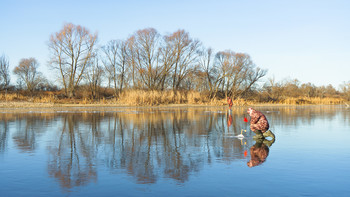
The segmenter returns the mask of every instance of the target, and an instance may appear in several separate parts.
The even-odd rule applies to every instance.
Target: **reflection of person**
[[[227,97],[227,102],[229,106],[229,109],[231,109],[233,105],[232,99],[229,97]]]
[[[258,139],[254,145],[250,148],[250,153],[251,157],[250,161],[247,162],[247,166],[252,167],[258,166],[259,165],[265,162],[267,157],[269,153],[269,147],[274,143],[275,139],[273,138],[272,140],[268,140]]]
[[[267,119],[265,115],[259,111],[256,110],[252,108],[248,108],[247,112],[250,116],[251,117],[250,126],[251,130],[255,133],[256,133],[256,138],[264,138],[269,136],[273,138],[275,138],[274,134],[269,130],[269,124]]]
[[[231,114],[229,114],[227,122],[228,127],[230,127],[232,125],[233,119]]]

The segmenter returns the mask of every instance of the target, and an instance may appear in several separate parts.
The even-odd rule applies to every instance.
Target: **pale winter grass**
[[[32,96],[19,93],[14,93],[0,94],[0,108],[23,107],[29,106],[32,107],[39,106],[37,107],[57,105],[88,106],[93,105],[104,106],[147,106],[170,105],[176,104],[195,105],[203,105],[220,106],[227,105],[226,99],[210,99],[207,94],[193,91],[156,91],[134,90],[125,90],[116,98],[109,99],[103,98],[97,100],[87,98],[77,99],[59,98],[52,92],[45,92]],[[344,100],[340,98],[313,98],[303,97],[297,98],[287,97],[276,102],[270,103],[259,103],[239,98],[233,100],[233,106],[247,106],[257,104],[269,104],[273,105],[277,104],[288,105],[305,105],[312,104],[321,105],[344,104]]]
[[[294,105],[312,104],[323,104],[327,105],[336,104],[343,104],[344,102],[344,100],[340,98],[318,98],[320,97],[311,98],[305,97],[293,98],[289,97],[291,98],[287,98],[277,103],[283,104]]]
[[[132,90],[130,91],[125,91],[120,95],[118,99],[118,103],[122,104],[131,105],[141,106],[144,105],[151,106],[155,105],[180,104],[203,104],[204,101],[205,103],[205,98],[201,97],[200,93],[196,92],[191,92],[169,91],[152,91],[136,90]]]
[[[35,96],[29,96],[17,93],[14,93],[0,94],[0,101],[14,102],[17,101],[24,101],[36,103],[54,103],[55,100],[54,95],[53,93],[49,92],[46,93],[46,94]]]
[[[227,105],[227,99],[211,99],[205,94],[201,94],[200,92],[190,91],[155,91],[133,90],[128,91],[124,91],[119,97],[117,103],[126,105],[141,106],[165,105],[172,104],[178,104],[201,105],[209,105],[218,106]],[[254,103],[240,98],[233,100],[233,106],[242,106],[251,105]]]

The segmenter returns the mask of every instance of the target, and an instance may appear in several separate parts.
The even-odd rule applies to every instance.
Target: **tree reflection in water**
[[[35,150],[37,142],[48,143],[40,145],[48,149],[48,173],[58,181],[63,188],[69,189],[96,181],[98,174],[97,166],[107,167],[111,172],[116,174],[123,173],[135,178],[136,182],[142,184],[152,184],[163,178],[169,178],[179,183],[186,182],[190,176],[200,171],[205,165],[209,165],[215,162],[222,162],[228,164],[236,161],[245,162],[244,151],[249,147],[262,148],[268,153],[264,143],[253,145],[254,141],[249,138],[242,142],[232,137],[241,133],[242,129],[249,128],[243,120],[247,108],[234,108],[230,112],[225,109],[205,109],[201,108],[177,109],[172,108],[167,111],[159,109],[145,109],[140,111],[128,110],[121,112],[75,113],[9,114],[0,114],[0,152],[4,152],[9,143],[9,135],[19,150]],[[327,112],[327,108],[305,108],[301,110],[296,107],[276,108],[265,108],[265,112],[272,126],[276,125],[292,125],[296,127],[300,124],[311,124],[317,114],[324,118],[333,118],[340,114],[345,120],[349,114],[333,108]],[[16,122],[14,131],[10,132],[9,125],[12,121]],[[255,159],[252,151],[250,160]],[[268,154],[264,154],[267,156],[258,162],[265,161]],[[245,135],[251,135],[249,130]],[[40,139],[45,134],[46,139]]]
[[[0,153],[1,153],[5,152],[7,145],[7,140],[9,133],[9,128],[8,121],[6,120],[1,120],[0,123]]]
[[[18,120],[17,128],[15,133],[13,137],[14,141],[19,149],[23,151],[32,151],[35,149],[36,143],[35,144],[36,135],[40,132],[37,132],[37,129],[39,129],[40,121],[39,121],[34,117],[28,117],[26,118],[22,118]]]
[[[173,113],[162,112],[158,113],[133,114],[114,114],[114,117],[109,117],[108,124],[109,132],[105,139],[110,139],[106,144],[108,152],[106,151],[107,157],[106,162],[108,167],[115,170],[122,169],[126,170],[128,174],[134,175],[139,183],[154,183],[162,176],[171,178],[183,182],[188,179],[190,172],[198,170],[198,164],[204,159],[198,154],[191,152],[192,147],[189,147],[188,140],[185,135],[184,128],[190,126],[188,121],[184,121]],[[184,114],[179,115],[184,117]]]
[[[57,137],[56,144],[49,145],[50,154],[48,161],[48,171],[50,175],[57,179],[62,187],[67,189],[79,186],[85,185],[92,180],[97,181],[96,163],[96,154],[94,144],[95,140],[94,140],[96,129],[96,127],[93,127],[96,121],[92,120],[92,128],[95,130],[83,130],[79,126],[81,119],[81,114],[67,114],[62,117],[62,127],[61,131]]]

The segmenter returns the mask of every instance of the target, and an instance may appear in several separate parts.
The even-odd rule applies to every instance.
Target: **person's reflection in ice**
[[[275,142],[275,138],[270,139],[272,140],[262,139],[257,139],[255,144],[250,148],[250,153],[251,157],[250,161],[246,162],[249,167],[254,167],[259,165],[265,162],[267,157],[269,153],[269,147]]]
[[[229,128],[232,124],[233,122],[233,120],[232,115],[230,111],[229,114],[227,117],[227,124]]]

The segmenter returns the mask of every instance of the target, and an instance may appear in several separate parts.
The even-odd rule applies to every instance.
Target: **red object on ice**
[[[244,153],[244,157],[248,156],[247,155],[247,150],[245,150]]]
[[[248,122],[248,120],[245,116],[244,121],[244,122]]]

